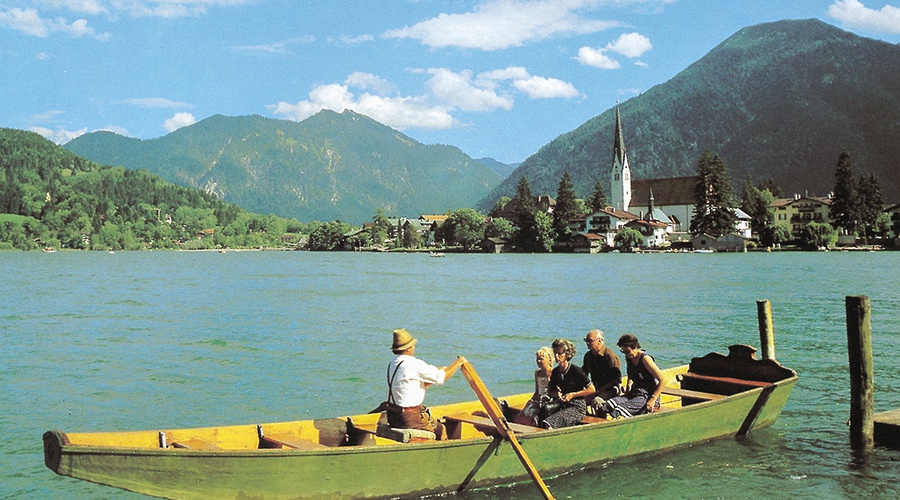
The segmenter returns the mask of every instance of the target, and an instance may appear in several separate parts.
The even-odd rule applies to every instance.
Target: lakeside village
[[[194,209],[170,202],[169,209],[176,206],[174,216],[155,207],[154,223],[118,221],[116,225],[106,223],[103,215],[118,216],[118,207],[99,213],[92,222],[49,231],[60,224],[43,225],[19,215],[4,223],[0,213],[0,230],[7,229],[6,241],[0,241],[0,249],[93,249],[97,250],[134,249],[232,250],[245,249],[337,251],[422,251],[440,255],[445,252],[555,252],[564,253],[639,252],[741,252],[760,250],[900,249],[900,204],[884,204],[875,175],[854,177],[849,153],[843,152],[838,159],[833,192],[825,197],[796,195],[786,199],[771,179],[754,186],[749,176],[737,197],[723,161],[708,150],[698,159],[696,176],[633,181],[620,115],[616,109],[612,165],[600,165],[598,178],[608,176],[609,198],[598,179],[590,199],[577,199],[568,171],[563,174],[555,197],[533,194],[526,177],[520,177],[514,198],[501,198],[486,216],[470,208],[414,218],[390,217],[378,208],[371,221],[358,228],[340,221],[303,223],[274,216],[236,215],[220,225],[212,208]],[[50,214],[57,223],[67,214]]]
[[[617,108],[614,141],[614,155],[609,173],[611,188],[608,203],[599,181],[590,201],[576,200],[566,172],[556,197],[532,195],[526,178],[521,179],[514,199],[501,199],[487,217],[467,208],[443,215],[422,215],[417,218],[390,218],[377,211],[374,221],[329,241],[317,240],[315,232],[302,242],[307,249],[369,250],[401,249],[479,251],[494,253],[520,251],[594,253],[614,251],[699,252],[745,252],[749,250],[798,249],[815,250],[900,248],[900,204],[884,204],[875,176],[854,179],[848,153],[842,153],[837,166],[835,191],[824,197],[794,195],[790,198],[776,198],[774,182],[754,187],[748,178],[739,201],[735,199],[724,163],[708,151],[698,162],[698,176],[633,181],[619,113]]]

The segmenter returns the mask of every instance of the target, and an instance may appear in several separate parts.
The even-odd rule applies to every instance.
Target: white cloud
[[[480,87],[493,89],[497,87],[497,82],[507,80],[525,80],[531,77],[526,69],[521,66],[510,66],[505,69],[497,69],[480,73],[474,79]]]
[[[347,85],[362,90],[371,89],[381,95],[389,94],[396,91],[396,87],[391,83],[371,73],[359,72],[354,72],[349,75],[346,81]]]
[[[652,44],[648,38],[635,32],[620,35],[615,41],[610,43],[607,47],[610,51],[615,52],[632,59],[638,58],[646,52],[652,49]]]
[[[62,129],[53,130],[45,127],[30,127],[29,130],[39,134],[57,144],[64,144],[69,141],[86,133],[88,133],[86,127],[76,131],[70,131]]]
[[[436,98],[452,107],[466,111],[490,111],[500,108],[508,110],[512,108],[514,102],[511,98],[498,95],[490,86],[478,85],[473,82],[471,71],[454,72],[444,68],[435,68],[427,71],[433,76],[427,83],[428,88]]]
[[[497,81],[512,80],[512,86],[532,99],[547,98],[568,98],[581,96],[578,90],[570,83],[557,79],[530,75],[526,68],[517,66],[511,66],[504,69],[494,70],[480,73],[477,77],[476,82],[485,88],[494,88]]]
[[[828,15],[852,27],[881,33],[900,34],[900,8],[890,5],[886,5],[880,10],[875,10],[867,7],[858,0],[838,0],[828,8]]]
[[[514,100],[510,92],[503,94],[496,92],[500,82],[511,81],[509,91],[518,90],[533,99],[541,98],[576,97],[580,95],[573,85],[557,79],[533,76],[524,68],[512,66],[507,68],[483,72],[473,78],[473,72],[466,70],[457,72],[444,68],[411,71],[431,75],[426,84],[428,94],[418,96],[397,96],[395,86],[390,82],[370,73],[354,72],[342,83],[323,84],[313,88],[306,99],[295,103],[281,102],[267,107],[276,115],[289,119],[300,121],[324,109],[340,112],[347,109],[366,115],[379,122],[397,129],[448,129],[460,124],[452,115],[453,111],[488,112],[500,109],[508,110],[513,107]],[[363,91],[358,96],[353,90]]]
[[[409,128],[428,129],[435,130],[452,128],[456,122],[447,109],[440,106],[427,105],[422,99],[413,97],[385,97],[368,94],[363,94],[358,101],[359,112],[389,126],[403,130]]]
[[[96,35],[94,29],[88,26],[86,20],[79,19],[70,23],[61,17],[50,19],[43,18],[36,9],[31,8],[27,9],[13,8],[0,12],[0,26],[4,26],[26,34],[44,38],[56,33],[61,33],[76,37],[89,36],[102,40],[110,38],[108,33]]]
[[[617,69],[621,67],[619,62],[606,55],[607,49],[598,49],[586,46],[580,48],[576,58],[581,64],[602,69]]]
[[[328,84],[315,87],[309,94],[308,99],[294,104],[283,102],[269,106],[274,114],[292,120],[301,121],[323,110],[327,109],[339,112],[349,109],[368,116],[381,123],[401,130],[410,128],[431,129],[449,129],[455,124],[454,119],[444,107],[425,104],[424,98],[406,97],[392,97],[367,93],[357,96],[350,91],[350,86],[364,84],[370,86],[378,77],[364,77],[362,73],[353,73],[346,84]]]
[[[132,137],[132,134],[125,128],[120,126],[112,125],[108,125],[99,129],[99,130],[112,132],[126,137]]]
[[[164,98],[132,98],[119,101],[123,103],[133,105],[137,107],[146,109],[165,108],[192,108],[193,106],[188,103],[176,101]]]
[[[108,12],[107,8],[103,4],[103,0],[39,0],[39,3],[49,8],[58,9],[67,9],[71,11],[83,14],[96,15]]]
[[[578,12],[596,7],[597,0],[488,0],[469,12],[458,14],[441,14],[436,17],[406,27],[388,31],[382,35],[386,38],[411,39],[419,40],[423,44],[434,48],[453,47],[490,51],[520,46],[526,43],[562,35],[572,35],[592,33],[619,26],[619,22],[588,19]]]
[[[113,0],[110,5],[117,10],[124,11],[135,17],[150,17],[173,18],[204,14],[212,7],[224,7],[251,4],[259,0],[131,0],[127,1]]]
[[[106,14],[114,17],[116,13],[125,13],[135,17],[158,17],[169,18],[203,14],[211,7],[223,7],[250,4],[258,0],[34,0],[26,3],[33,5],[26,8],[0,6],[0,26],[4,26],[23,33],[44,38],[54,34],[66,34],[76,37],[89,36],[101,41],[107,41],[111,36],[108,32],[96,33],[95,29],[89,26],[87,20],[82,18],[70,22],[64,17],[48,17],[46,11],[68,11],[81,15],[94,16]]]
[[[186,126],[196,123],[196,118],[190,113],[180,112],[174,114],[172,117],[164,121],[163,126],[168,132],[172,132]]]
[[[369,42],[374,40],[374,36],[367,34],[355,36],[342,35],[337,38],[337,40],[344,44],[349,45],[357,44],[362,43]]]
[[[514,86],[519,90],[526,93],[531,99],[546,98],[567,98],[578,97],[580,94],[576,88],[570,83],[561,80],[536,76],[533,76],[527,79],[514,81]]]
[[[602,48],[581,47],[575,59],[584,65],[604,69],[617,69],[621,67],[620,63],[606,54],[609,52],[617,53],[631,59],[638,58],[648,51],[652,49],[652,44],[648,38],[635,32],[621,35],[616,39]],[[642,65],[639,61],[637,64]]]

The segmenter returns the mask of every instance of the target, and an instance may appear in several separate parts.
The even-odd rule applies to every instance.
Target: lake
[[[582,357],[586,331],[600,327],[611,345],[624,333],[634,333],[663,368],[684,363],[711,350],[726,353],[728,344],[759,344],[756,301],[765,298],[772,302],[777,360],[798,372],[800,380],[777,423],[742,440],[726,439],[655,455],[614,461],[547,480],[556,498],[617,497],[716,498],[775,497],[900,498],[900,452],[881,448],[861,457],[849,449],[849,383],[844,297],[867,294],[871,300],[877,412],[900,408],[900,284],[900,252],[755,253],[739,254],[463,255],[339,253],[231,252],[116,252],[0,253],[0,494],[0,498],[142,498],[131,493],[55,475],[43,466],[41,434],[46,430],[85,431],[154,429],[295,420],[366,412],[384,399],[392,329],[405,327],[419,340],[416,355],[436,365],[447,365],[458,355],[466,355],[495,396],[532,391],[533,351],[560,336],[573,341]],[[464,378],[459,375],[428,391],[428,405],[475,398]],[[466,492],[459,498],[540,498],[532,484]]]

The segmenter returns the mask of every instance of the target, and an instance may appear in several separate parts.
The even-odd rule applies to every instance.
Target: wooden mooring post
[[[846,296],[846,317],[848,344],[850,383],[850,436],[851,448],[858,450],[871,449],[874,445],[874,383],[870,317],[871,307],[868,296]]]
[[[762,359],[768,359],[775,360],[775,350],[771,303],[767,300],[757,300],[758,317],[760,336],[760,343],[762,350],[761,355]]]

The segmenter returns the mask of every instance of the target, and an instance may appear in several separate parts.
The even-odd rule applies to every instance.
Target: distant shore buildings
[[[642,247],[656,249],[664,248],[727,252],[745,252],[753,235],[751,229],[751,217],[739,208],[734,209],[737,221],[733,232],[719,237],[703,234],[690,234],[689,229],[694,215],[696,176],[633,180],[620,112],[617,106],[613,139],[613,157],[608,172],[610,185],[609,204],[605,208],[574,217],[569,223],[572,236],[569,246],[575,253],[597,253],[616,246],[616,236],[624,227],[636,230],[643,238]],[[785,227],[793,238],[799,238],[809,223],[832,224],[829,214],[832,198],[795,195],[794,197],[777,199],[769,205],[771,224]],[[434,232],[448,216],[423,215],[418,219],[389,219],[392,227],[388,238],[401,238],[405,232],[417,232],[428,246],[434,244]],[[496,253],[514,250],[509,242],[496,238],[487,238],[482,245],[485,251]],[[891,219],[891,238],[897,238],[900,233],[900,204],[885,208]],[[535,209],[549,214],[554,211],[556,200],[549,195],[534,196]],[[514,220],[521,201],[514,197],[493,216]],[[838,244],[854,245],[856,239],[843,235]]]

